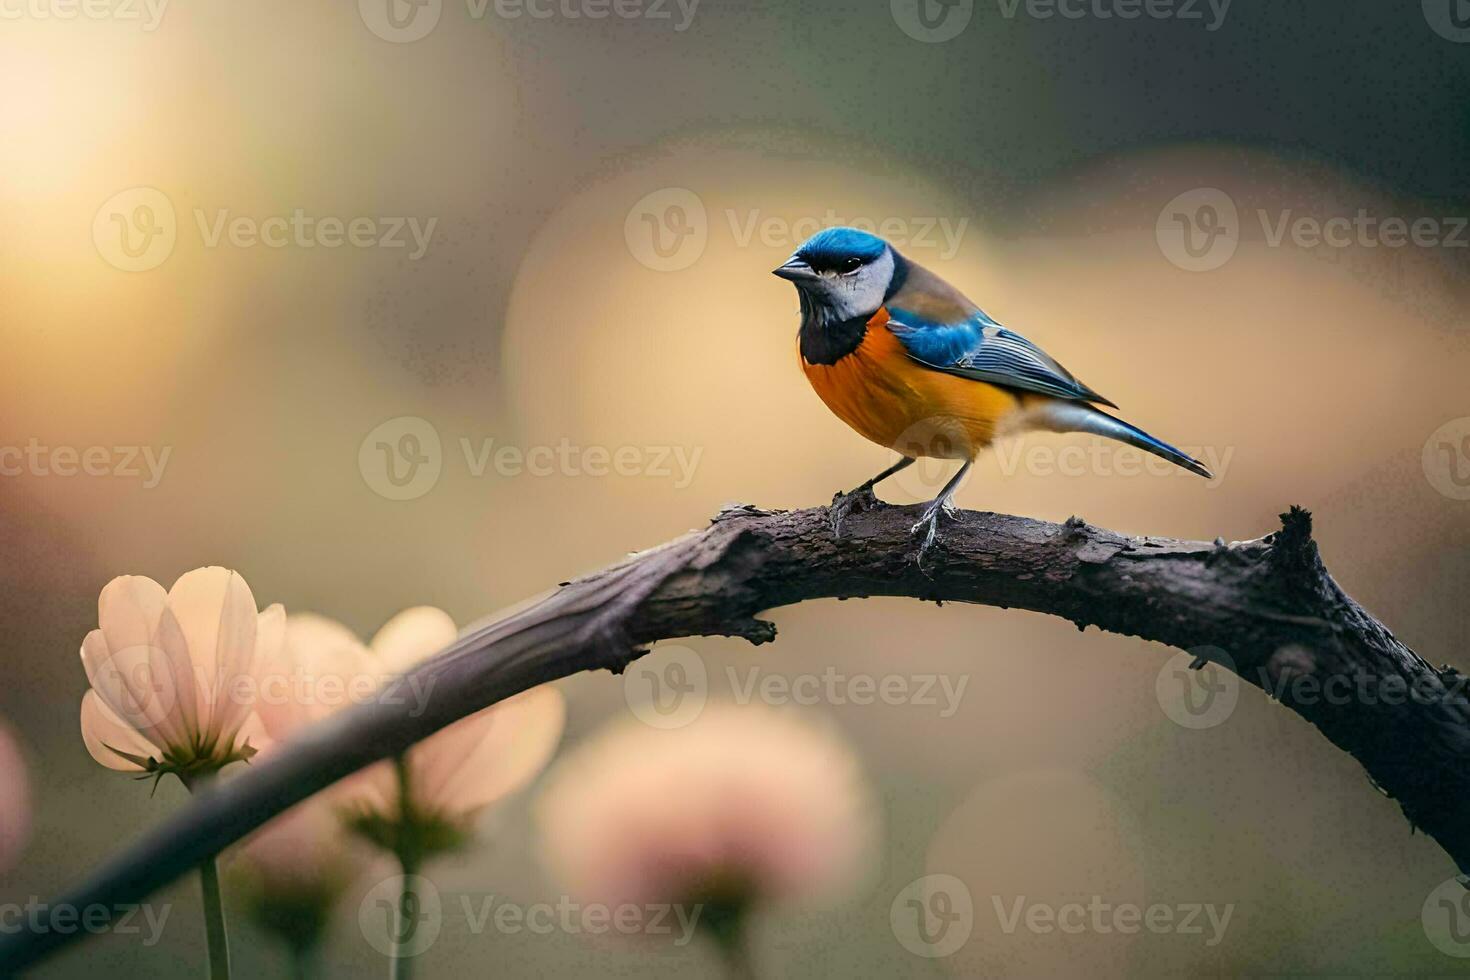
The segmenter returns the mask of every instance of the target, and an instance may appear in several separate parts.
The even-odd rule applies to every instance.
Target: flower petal
[[[273,900],[288,908],[299,909],[303,897],[315,898],[325,906],[338,888],[346,885],[361,856],[352,847],[352,840],[342,833],[341,823],[329,800],[321,795],[315,795],[274,818],[247,840],[237,853],[242,868],[252,876],[254,888],[268,906]]]
[[[182,728],[177,712],[179,695],[169,671],[167,655],[159,648],[146,644],[115,651],[110,649],[101,629],[90,632],[83,640],[81,656],[90,685],[119,720],[160,748],[180,743]]]
[[[476,713],[427,738],[410,751],[414,802],[426,810],[455,818],[466,817],[524,787],[541,771],[554,753],[565,724],[565,700],[557,688],[545,684]]]
[[[250,656],[247,668],[224,678],[221,694],[223,701],[217,714],[217,725],[223,736],[233,737],[252,710],[259,703],[261,694],[260,681],[264,665],[279,661],[285,631],[286,615],[282,605],[277,602],[258,614],[254,649]]]
[[[242,666],[242,673],[255,674],[266,660],[278,656],[283,645],[286,620],[286,613],[282,603],[273,603],[256,615],[255,642],[248,656],[248,662]]]
[[[29,838],[32,825],[32,797],[29,778],[23,752],[12,732],[0,724],[0,873],[10,870]]]
[[[172,678],[178,724],[184,735],[174,741],[180,747],[201,743],[204,719],[208,717],[207,712],[201,716],[205,701],[199,690],[203,682],[194,664],[186,637],[172,609],[166,607],[161,615],[154,641],[155,646],[162,650]]]
[[[249,671],[254,656],[258,616],[253,596],[243,578],[231,570],[214,566],[194,570],[180,577],[169,592],[169,608],[176,619],[186,642],[196,681],[201,734],[206,739],[219,734],[217,702],[225,695],[234,678]]]
[[[103,589],[98,600],[99,626],[106,637],[108,647],[115,651],[148,645],[155,634],[160,617],[167,602],[167,593],[156,581],[143,576],[119,576],[110,581]]]
[[[335,806],[351,816],[373,813],[395,820],[399,813],[399,786],[396,768],[392,762],[385,760],[368,766],[340,780],[322,792]]]
[[[143,771],[143,767],[116,753],[114,749],[145,758],[159,756],[159,749],[122,719],[106,705],[96,690],[89,690],[82,699],[80,714],[81,732],[88,751],[97,762],[111,769],[122,771]]]
[[[286,616],[283,639],[273,656],[262,653],[262,664],[258,671],[260,694],[254,706],[272,739],[283,740],[299,729],[344,707],[370,699],[380,683],[384,670],[361,642],[348,628],[326,617],[308,612]]]
[[[442,610],[426,605],[404,610],[388,621],[373,638],[370,645],[372,650],[392,673],[402,673],[453,643],[459,633],[452,618]]]

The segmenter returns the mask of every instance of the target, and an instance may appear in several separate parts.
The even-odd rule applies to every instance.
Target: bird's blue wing
[[[1031,391],[1063,399],[1117,406],[1079,380],[1058,362],[1024,337],[1002,326],[979,310],[951,323],[934,322],[916,311],[890,308],[888,327],[900,340],[909,356],[925,366],[959,376],[1003,386]]]

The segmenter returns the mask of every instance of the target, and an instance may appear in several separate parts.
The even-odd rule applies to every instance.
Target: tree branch
[[[784,513],[732,506],[708,527],[576,581],[499,620],[472,628],[448,650],[386,687],[375,702],[349,709],[306,731],[289,752],[281,752],[210,788],[52,905],[116,907],[139,901],[282,811],[351,772],[395,753],[469,713],[541,683],[593,668],[619,672],[655,640],[695,635],[737,635],[759,644],[775,639],[775,626],[755,618],[763,610],[820,597],[898,596],[1023,608],[1183,648],[1220,647],[1241,679],[1268,690],[1360,762],[1378,789],[1399,801],[1410,823],[1433,836],[1465,872],[1470,872],[1470,711],[1457,670],[1431,667],[1340,590],[1319,560],[1308,513],[1293,507],[1280,531],[1257,540],[1229,544],[1127,537],[1071,519],[1061,525],[1011,516],[965,511],[920,571],[908,532],[916,509],[870,505],[849,518],[841,541],[833,538],[826,507]],[[0,961],[6,972],[23,968],[77,936],[52,930],[19,933],[0,939]],[[410,684],[432,693],[425,706],[407,696]]]

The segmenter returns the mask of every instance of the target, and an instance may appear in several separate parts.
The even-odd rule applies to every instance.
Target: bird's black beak
[[[772,275],[794,282],[810,281],[819,278],[817,274],[806,261],[794,254],[786,263],[776,269],[772,270]]]

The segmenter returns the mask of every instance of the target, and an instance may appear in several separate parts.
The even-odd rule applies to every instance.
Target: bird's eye
[[[862,260],[854,256],[843,260],[839,267],[839,272],[843,274],[850,274],[856,272],[862,265]]]

